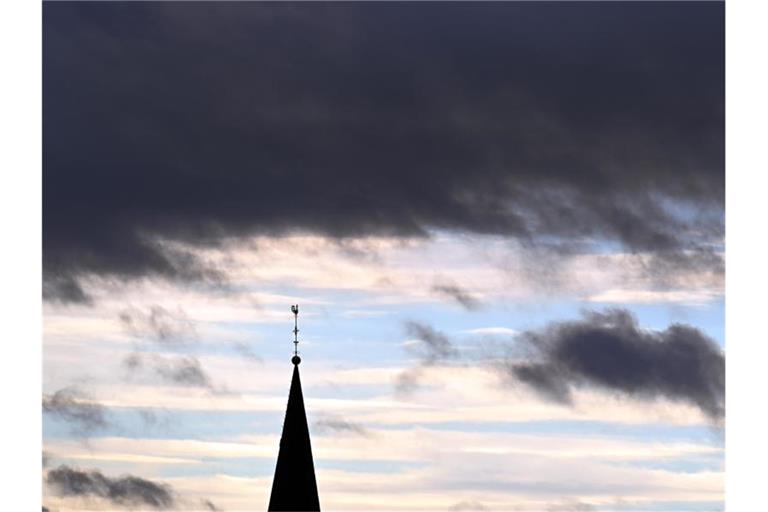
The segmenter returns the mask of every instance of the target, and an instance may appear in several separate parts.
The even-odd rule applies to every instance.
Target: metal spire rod
[[[295,326],[293,331],[294,333],[294,340],[293,342],[295,346],[294,352],[294,356],[298,356],[298,333],[299,331],[297,321],[299,309],[298,304],[290,306],[295,318]]]

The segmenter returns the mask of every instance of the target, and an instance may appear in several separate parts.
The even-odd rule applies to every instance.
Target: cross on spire
[[[292,305],[291,310],[295,316],[294,337],[294,354],[292,361],[294,365],[288,400],[268,508],[268,512],[319,512],[320,508],[318,491],[311,448],[311,444],[298,367],[300,360],[298,353],[298,329],[297,325],[298,305]]]
[[[294,335],[294,355],[292,359],[293,364],[298,365],[301,360],[298,354],[298,342],[299,344],[298,335],[299,330],[298,327],[298,318],[299,308],[298,304],[291,306],[291,311],[293,312],[295,321],[295,326],[293,331]]]

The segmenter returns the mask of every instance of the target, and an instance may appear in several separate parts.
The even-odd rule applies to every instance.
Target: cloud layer
[[[422,237],[437,229],[503,235],[528,244],[566,249],[590,242],[656,254],[655,271],[684,264],[718,268],[722,262],[714,248],[722,239],[724,80],[723,8],[721,4],[494,4],[449,6],[378,4],[285,5],[271,4],[50,4],[44,5],[44,130],[43,236],[47,298],[82,302],[89,299],[78,282],[84,275],[221,280],[222,270],[171,243],[176,240],[209,246],[249,234],[280,235],[300,230],[338,238],[375,235]]]

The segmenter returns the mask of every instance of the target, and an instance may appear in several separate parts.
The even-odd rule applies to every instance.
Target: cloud
[[[465,309],[469,311],[479,310],[482,305],[480,301],[470,293],[456,284],[445,282],[437,282],[432,287],[433,292],[439,295],[453,300]]]
[[[357,423],[349,421],[339,417],[334,417],[332,418],[323,418],[316,421],[313,425],[315,430],[322,434],[331,433],[339,433],[343,434],[348,433],[366,437],[370,436],[371,432],[363,426]]]
[[[155,371],[167,381],[187,386],[198,387],[213,389],[211,379],[205,371],[197,358],[193,356],[183,356],[178,358],[166,359],[156,359]]]
[[[46,483],[62,496],[76,496],[105,498],[113,504],[123,507],[149,507],[157,509],[168,509],[174,506],[176,501],[172,488],[165,484],[155,482],[131,475],[127,475],[113,478],[104,475],[96,470],[81,470],[62,465],[49,471],[46,478]]]
[[[136,307],[125,308],[118,315],[118,320],[127,333],[137,338],[150,340],[160,343],[176,343],[198,338],[195,324],[182,309],[172,312],[158,305],[150,305],[146,311]]]
[[[44,296],[49,300],[87,302],[83,281],[91,276],[119,280],[148,277],[215,282],[226,278],[226,271],[178,243],[225,248],[230,241],[253,235],[281,236],[305,231],[343,241],[363,236],[426,237],[436,230],[501,236],[559,252],[597,245],[653,254],[649,272],[668,275],[681,266],[722,271],[724,164],[724,7],[716,3],[608,5],[528,4],[453,4],[434,16],[434,6],[389,4],[295,6],[260,3],[185,4],[51,3],[43,8],[43,139],[43,236]]]
[[[189,355],[177,356],[144,355],[139,353],[131,353],[124,359],[123,364],[130,372],[137,372],[147,366],[157,375],[165,381],[169,383],[184,386],[204,388],[212,391],[216,389],[210,376],[205,370],[197,357]]]
[[[255,353],[250,345],[243,342],[234,342],[233,347],[238,353],[246,359],[252,362],[257,363],[263,363],[263,359]]]
[[[51,302],[66,303],[71,303],[85,305],[92,305],[93,301],[89,295],[88,296],[75,278],[71,275],[49,275],[44,276],[42,295],[44,299]]]
[[[415,345],[408,345],[418,356],[423,364],[427,365],[431,365],[444,360],[458,357],[458,350],[445,334],[432,328],[431,326],[415,321],[407,321],[404,326],[407,334],[415,338],[419,343]]]
[[[463,332],[469,334],[483,335],[490,336],[514,336],[518,334],[517,330],[506,327],[502,327],[490,326],[464,330]]]
[[[422,369],[444,361],[458,358],[460,354],[456,347],[445,334],[434,329],[430,326],[416,321],[406,321],[404,327],[407,334],[415,339],[409,341],[405,347],[419,358],[419,365],[404,370],[395,377],[395,393],[402,395],[407,395],[418,389],[423,372]]]
[[[503,365],[504,373],[529,386],[548,399],[570,404],[572,388],[588,386],[641,399],[665,398],[687,402],[699,408],[712,419],[721,421],[725,412],[725,356],[715,342],[699,330],[683,324],[673,324],[663,331],[642,330],[631,313],[622,309],[609,309],[604,312],[585,312],[580,321],[554,322],[540,330],[523,332],[518,338],[518,356],[507,359]]]
[[[42,408],[44,412],[68,422],[71,427],[73,434],[86,437],[98,430],[103,429],[109,426],[105,407],[91,399],[88,393],[77,387],[73,386],[60,389],[52,395],[44,395],[42,401]]]
[[[201,499],[201,504],[208,510],[212,512],[217,512],[223,510],[219,508],[214,504],[214,503],[207,499],[203,499],[202,501]]]

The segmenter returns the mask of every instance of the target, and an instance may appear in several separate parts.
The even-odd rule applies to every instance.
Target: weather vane
[[[295,346],[294,351],[294,355],[292,359],[293,364],[297,365],[302,361],[298,355],[298,331],[299,333],[298,324],[298,317],[299,309],[298,304],[291,306],[291,310],[294,315],[295,322],[295,326],[293,331],[294,335],[294,340],[293,342]]]

